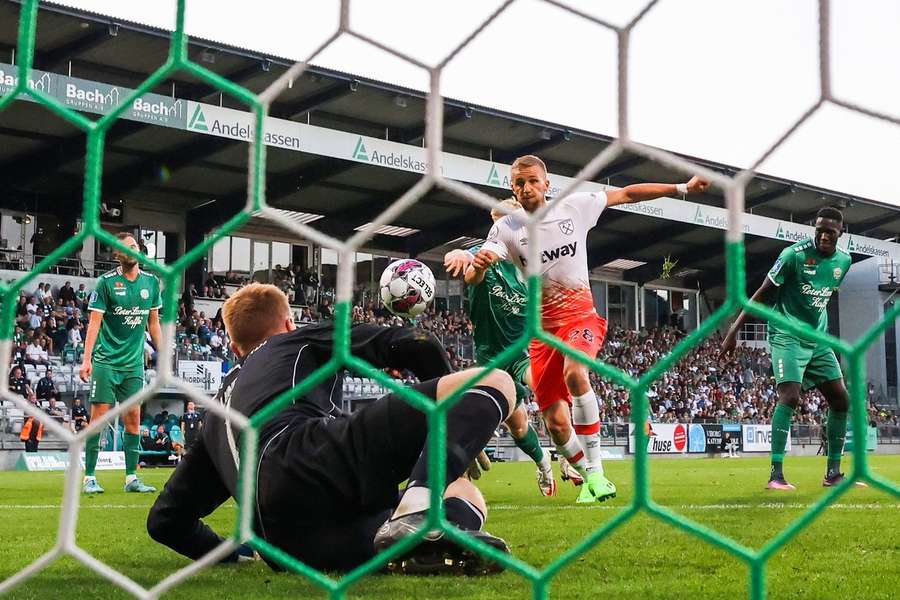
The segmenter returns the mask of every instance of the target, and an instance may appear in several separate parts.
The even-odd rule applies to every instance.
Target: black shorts
[[[260,445],[260,467],[257,479],[257,532],[271,543],[317,568],[344,570],[355,567],[374,555],[373,541],[376,530],[387,519],[397,502],[399,485],[408,477],[424,446],[428,432],[426,416],[394,394],[388,394],[349,416],[308,420],[295,425],[287,424]],[[411,386],[429,398],[436,399],[437,383],[437,379]]]

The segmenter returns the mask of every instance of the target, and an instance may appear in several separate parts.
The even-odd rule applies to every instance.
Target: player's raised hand
[[[704,192],[708,190],[710,186],[710,182],[705,179],[695,175],[688,181],[687,186],[687,190],[689,194],[700,193]]]
[[[447,273],[454,277],[458,277],[465,273],[466,268],[473,262],[473,255],[469,252],[462,250],[454,250],[445,254],[444,264]]]

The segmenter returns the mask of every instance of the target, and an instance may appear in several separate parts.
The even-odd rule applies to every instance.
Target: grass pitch
[[[769,560],[767,580],[768,598],[897,598],[900,588],[900,499],[871,489],[852,489]],[[737,558],[641,513],[561,571],[549,587],[551,598],[747,598],[748,570]],[[768,458],[675,460],[655,459],[651,462],[652,496],[657,502],[756,549],[805,512],[823,493],[821,482],[824,458],[787,458],[786,473],[799,490],[793,494],[764,491]],[[540,498],[530,463],[498,464],[478,482],[491,506],[486,530],[507,539],[516,557],[541,568],[626,507],[632,496],[632,462],[606,462],[606,469],[620,491],[617,499],[597,506],[574,505],[576,489],[566,484],[557,498]],[[123,494],[121,472],[100,472],[99,479],[107,491],[103,496],[82,499],[77,536],[79,547],[148,588],[188,561],[154,542],[146,534],[145,519],[154,497]],[[63,474],[0,473],[0,581],[22,568],[53,546],[59,519]],[[250,565],[214,567],[201,572],[166,594],[165,598],[192,600],[232,598],[325,598],[323,591],[296,575],[272,572],[262,562]],[[489,578],[411,578],[381,575],[368,576],[350,588],[350,598],[530,598],[530,584],[517,574],[507,573]],[[130,596],[68,556],[58,561],[10,593],[11,598],[48,600],[58,598],[126,598]],[[874,470],[896,482],[900,480],[900,456],[871,456]],[[231,502],[213,514],[208,523],[226,535],[233,527],[236,510]],[[144,480],[161,488],[171,470],[145,470]]]

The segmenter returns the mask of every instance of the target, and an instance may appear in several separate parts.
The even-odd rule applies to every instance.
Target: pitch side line
[[[754,504],[749,503],[660,505],[671,510],[687,510],[730,511],[746,509],[781,510],[788,509],[808,510],[815,504],[810,503],[782,503],[766,502]],[[628,505],[557,505],[549,504],[506,504],[488,505],[489,510],[494,511],[552,510],[610,510],[615,511],[624,509]],[[845,510],[900,510],[900,503],[836,503],[828,507],[832,509]],[[153,505],[147,504],[88,504],[80,506],[80,510],[87,509],[117,510],[148,509]],[[61,509],[61,505],[53,504],[0,504],[0,510],[57,510]],[[223,508],[236,508],[236,504],[224,504]]]

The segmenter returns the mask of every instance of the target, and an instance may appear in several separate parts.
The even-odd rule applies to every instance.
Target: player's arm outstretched
[[[661,197],[699,193],[705,192],[710,187],[710,182],[698,176],[694,176],[686,183],[676,184],[650,183],[632,184],[620,189],[606,192],[607,207],[656,199]]]
[[[474,286],[479,285],[484,279],[484,269],[476,269],[474,265],[475,257],[471,252],[463,250],[454,250],[449,252],[445,255],[444,264],[446,268],[446,272],[455,277],[462,275],[466,284]]]
[[[445,271],[454,278],[464,274],[468,268],[472,263],[474,259],[474,255],[468,251],[459,249],[455,249],[445,254],[444,261]]]
[[[723,341],[720,352],[720,357],[735,350],[737,335],[746,320],[748,316],[745,310],[741,312],[730,328]],[[760,286],[750,299],[755,302],[768,304],[770,292],[776,287],[771,278],[767,275]]]
[[[448,355],[440,341],[432,333],[411,326],[399,327],[387,327],[371,324],[357,324],[350,328],[350,352],[353,356],[363,359],[377,368],[409,369],[421,382],[440,377],[452,371]],[[322,336],[305,340],[319,357],[323,364],[330,358],[334,350],[333,330],[329,327]]]

